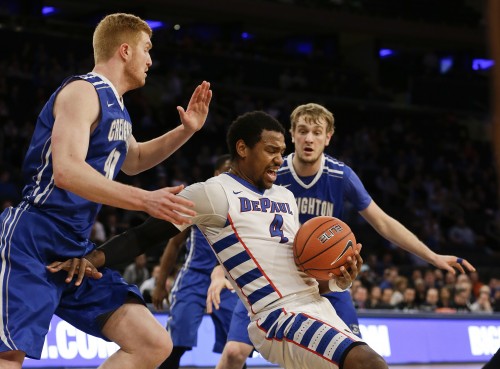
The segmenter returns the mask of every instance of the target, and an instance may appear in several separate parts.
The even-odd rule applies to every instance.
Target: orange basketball
[[[354,257],[354,248],[356,244],[356,239],[349,226],[339,219],[327,216],[319,216],[306,221],[299,229],[295,236],[293,247],[295,262],[300,270],[313,277],[319,280],[330,280],[329,273],[341,276],[342,274],[339,268],[345,264],[349,256]]]

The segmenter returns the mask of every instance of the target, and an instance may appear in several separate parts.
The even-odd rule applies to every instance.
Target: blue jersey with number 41
[[[96,90],[100,103],[100,110],[99,121],[90,135],[88,151],[85,161],[92,167],[104,176],[110,179],[114,179],[121,167],[127,153],[128,145],[128,139],[131,134],[132,128],[130,116],[124,106],[119,102],[116,90],[107,79],[94,73],[70,77],[63,82],[50,98],[42,110],[37,120],[33,136],[23,164],[23,173],[26,185],[23,190],[23,200],[36,208],[40,209],[44,216],[50,217],[53,221],[76,239],[84,240],[89,237],[93,223],[100,209],[101,205],[85,199],[73,193],[57,187],[54,183],[52,156],[52,131],[55,119],[53,113],[55,100],[61,89],[69,83],[79,79],[84,80],[92,84]],[[62,123],[71,126],[70,120]],[[77,100],[73,104],[80,104]]]

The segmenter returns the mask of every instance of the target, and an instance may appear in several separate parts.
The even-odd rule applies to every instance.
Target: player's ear
[[[328,146],[333,135],[333,132],[328,133],[326,135],[326,139],[325,146]]]
[[[242,139],[241,139],[236,142],[236,151],[240,157],[245,158],[247,155],[247,147],[245,143]]]
[[[118,51],[120,55],[124,60],[128,59],[130,52],[130,48],[128,44],[126,43],[124,43],[119,46],[119,50]]]
[[[291,138],[291,142],[294,143],[295,143],[294,137],[294,133],[292,127],[289,132],[290,132]]]

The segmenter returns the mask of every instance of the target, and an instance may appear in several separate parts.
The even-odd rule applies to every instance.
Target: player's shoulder
[[[353,171],[352,170],[350,166],[344,162],[334,157],[327,154],[324,154],[324,168],[329,171],[328,172],[340,174],[349,174]]]
[[[292,153],[283,158],[283,162],[279,169],[278,170],[278,175],[282,175],[290,172],[292,167],[292,163],[293,155]]]

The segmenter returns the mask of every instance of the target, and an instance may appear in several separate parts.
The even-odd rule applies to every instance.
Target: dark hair
[[[236,142],[241,139],[244,141],[247,146],[251,148],[255,146],[256,143],[260,141],[262,131],[265,130],[279,132],[285,135],[285,129],[280,122],[270,115],[262,111],[255,111],[251,112],[245,113],[236,118],[231,124],[227,133],[227,144],[232,160],[237,156],[236,149]]]
[[[219,170],[222,168],[226,161],[231,159],[231,156],[228,154],[224,154],[217,157],[214,167],[215,170]]]

